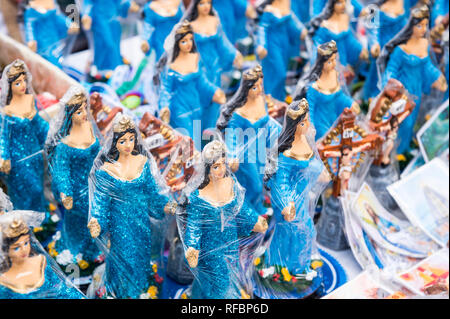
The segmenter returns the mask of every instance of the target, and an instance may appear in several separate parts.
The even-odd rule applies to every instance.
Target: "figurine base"
[[[333,196],[331,196],[326,202],[323,208],[321,215],[317,224],[317,242],[321,245],[332,250],[337,251],[345,250],[349,248],[348,242],[345,233],[344,228],[343,211],[339,199]]]
[[[383,206],[389,213],[402,220],[406,220],[407,218],[401,210],[392,196],[388,193],[387,187],[392,184],[399,180],[399,176],[392,164],[387,165],[383,167],[383,166],[372,165],[369,170],[369,173],[366,181],[372,189],[376,195],[378,199]]]

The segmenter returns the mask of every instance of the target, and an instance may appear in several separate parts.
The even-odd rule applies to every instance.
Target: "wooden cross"
[[[365,151],[375,149],[381,144],[383,138],[376,134],[368,134],[359,126],[355,124],[355,114],[347,107],[340,117],[338,122],[334,128],[330,130],[326,136],[317,143],[319,154],[332,177],[333,181],[333,197],[339,197],[346,188],[351,174],[355,172],[356,170],[364,160],[365,154],[360,154]],[[330,166],[329,159],[332,158],[334,163]]]

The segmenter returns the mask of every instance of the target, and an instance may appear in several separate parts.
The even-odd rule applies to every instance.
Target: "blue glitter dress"
[[[83,12],[83,16],[86,15],[92,17],[92,29],[94,40],[94,58],[93,65],[96,66],[99,71],[106,71],[113,70],[123,62],[120,51],[121,27],[118,17],[126,17],[130,6],[130,0],[110,0],[106,1],[102,0],[84,0]]]
[[[397,46],[390,56],[385,72],[383,82],[384,87],[389,79],[393,78],[401,82],[409,93],[415,97],[416,106],[412,112],[400,125],[399,132],[400,144],[396,152],[402,153],[408,150],[414,133],[413,130],[420,108],[422,95],[430,93],[432,84],[436,82],[441,75],[441,71],[434,65],[429,55],[423,58],[407,53]]]
[[[312,8],[311,7],[311,3],[315,0],[292,0],[291,3],[291,8],[292,10],[300,21],[305,24],[309,22],[311,18],[311,12]]]
[[[147,161],[143,168],[141,175],[132,181],[119,180],[102,169],[98,169],[95,173],[96,178],[91,210],[91,215],[98,220],[101,228],[101,235],[108,233],[111,245],[106,258],[106,289],[114,294],[116,298],[124,299],[129,298],[135,299],[148,290],[152,268],[150,263],[152,250],[150,218],[163,219],[165,215],[164,208],[169,198],[158,193],[158,187],[151,172],[150,165]]]
[[[234,112],[228,124],[227,128],[231,129],[225,136],[225,140],[227,147],[229,158],[239,158],[240,162],[238,171],[235,174],[239,182],[246,190],[246,200],[253,209],[261,215],[267,212],[263,204],[263,184],[264,170],[266,162],[266,149],[274,146],[277,139],[282,129],[280,124],[268,115],[264,116],[254,123],[243,117],[236,112]],[[245,134],[244,132],[255,132],[251,135]]]
[[[50,171],[52,175],[52,187],[55,198],[60,199],[60,192],[73,198],[73,209],[65,211],[63,222],[63,227],[61,235],[61,240],[56,243],[56,250],[59,252],[68,249],[74,257],[81,253],[84,260],[93,260],[99,255],[99,251],[87,228],[89,209],[89,200],[88,177],[94,161],[100,149],[100,144],[97,138],[92,145],[85,149],[71,147],[61,141],[55,148],[55,154],[50,166]]]
[[[368,29],[369,35],[369,41],[370,47],[377,42],[380,46],[380,50],[399,32],[407,23],[409,15],[409,11],[405,8],[405,13],[396,17],[392,17],[381,11],[379,14],[379,27],[371,29]],[[371,56],[370,61],[369,73],[365,82],[363,92],[364,99],[375,98],[380,92],[378,85],[379,79],[376,59]]]
[[[244,38],[247,34],[245,27],[246,21],[246,15],[245,15],[248,3],[247,4],[247,0],[217,0],[213,2],[214,8],[217,12],[223,25],[224,32],[231,43],[236,43],[237,40]]]
[[[280,154],[278,158],[278,169],[275,175],[269,180],[269,184],[276,223],[270,245],[265,254],[265,265],[286,267],[290,274],[303,274],[309,269],[311,261],[312,249],[315,239],[316,232],[311,215],[309,193],[317,181],[324,168],[323,163],[315,157],[308,160],[297,160]],[[281,213],[284,208],[288,206],[290,202],[295,202],[296,216],[293,222],[287,222]]]
[[[175,129],[182,129],[186,130],[185,134],[193,138],[194,132],[194,120],[201,121],[206,110],[212,106],[212,99],[218,87],[213,84],[208,80],[204,70],[199,62],[198,71],[184,75],[168,67],[162,72],[161,87],[159,102],[160,110],[164,107],[169,107],[171,114],[170,125]],[[202,132],[201,127],[198,127],[200,133]]]
[[[234,198],[226,205],[218,207],[214,206],[200,197],[198,189],[189,196],[189,204],[187,208],[187,223],[185,237],[185,246],[199,250],[199,258],[194,281],[192,287],[191,299],[235,299],[241,296],[238,286],[239,237],[248,236],[251,232],[258,220],[258,214],[246,204],[242,191],[237,185],[237,181],[233,177],[234,183]]]
[[[256,45],[264,47],[268,52],[267,56],[261,62],[264,72],[264,87],[267,94],[271,94],[275,99],[283,101],[286,97],[285,88],[286,76],[288,69],[290,58],[299,54],[300,48],[300,36],[303,28],[295,15],[291,14],[279,18],[272,13],[265,11],[260,18],[257,34]]]
[[[62,56],[64,47],[64,39],[67,37],[68,27],[71,23],[70,19],[55,9],[49,10],[44,12],[40,12],[29,6],[27,6],[24,14],[25,34],[25,38],[27,43],[31,41],[36,41],[37,45],[37,53],[55,65],[60,66],[59,60]]]
[[[43,185],[44,181],[44,167],[42,151],[47,135],[49,124],[37,113],[31,120],[27,118],[22,118],[3,113],[1,114],[3,126],[0,143],[0,157],[5,160],[11,159],[11,169],[9,174],[0,173],[5,179],[10,198],[15,210],[31,210],[41,212],[45,212],[47,207],[47,203],[44,197]]]
[[[83,299],[85,296],[73,286],[66,285],[65,280],[58,276],[54,269],[50,265],[48,260],[42,259],[47,262],[41,264],[42,269],[41,270],[44,274],[45,280],[43,284],[39,287],[26,294],[20,293],[11,288],[0,284],[0,299]]]
[[[144,26],[144,31],[142,36],[144,40],[148,41],[150,48],[155,50],[156,56],[156,61],[158,61],[164,52],[164,43],[166,38],[170,33],[175,25],[179,22],[183,15],[181,2],[177,12],[174,16],[166,17],[160,15],[150,8],[150,3],[144,7],[144,18],[143,22]],[[152,51],[150,49],[149,53]]]
[[[307,99],[309,103],[310,117],[312,123],[313,123],[316,130],[316,140],[317,140],[324,136],[332,126],[333,124],[343,112],[345,108],[350,108],[354,102],[352,98],[344,93],[342,89],[340,89],[336,92],[331,94],[325,94],[317,90],[310,84],[307,91]]]

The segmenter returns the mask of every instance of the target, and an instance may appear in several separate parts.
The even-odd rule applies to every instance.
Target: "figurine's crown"
[[[226,154],[226,148],[225,144],[217,140],[215,140],[206,145],[202,153],[202,157],[204,162],[211,163],[215,162],[218,159],[222,157],[225,152]]]
[[[126,116],[122,116],[122,118],[114,125],[113,130],[116,133],[120,133],[125,131],[129,129],[135,129],[135,125],[133,121],[128,117]]]
[[[423,5],[423,6],[416,8],[412,10],[412,16],[415,18],[420,19],[429,18],[430,16],[430,14],[429,9],[427,5]]]
[[[87,102],[87,98],[85,94],[81,91],[77,92],[73,95],[72,96],[66,104],[69,105],[80,105],[86,102]]]
[[[258,65],[253,68],[245,72],[243,77],[244,77],[245,80],[255,80],[259,79],[263,77],[263,69],[261,65]]]
[[[2,231],[3,233],[3,237],[6,238],[13,238],[18,237],[22,235],[28,234],[29,230],[28,226],[26,224],[23,220],[19,219],[15,219]]]
[[[21,73],[26,73],[26,68],[25,64],[22,60],[16,59],[11,65],[7,73],[8,78],[12,78]]]
[[[294,109],[290,107],[287,112],[287,116],[293,120],[295,120],[300,116],[301,116],[307,112],[309,108],[309,104],[307,100],[304,98],[300,100],[300,101],[298,104],[298,110],[294,110]]]
[[[337,52],[338,51],[336,42],[333,40],[329,42],[323,44],[318,47],[318,53],[323,56],[328,56],[333,54]]]
[[[184,34],[189,32],[193,32],[192,26],[188,20],[184,20],[178,28],[176,32],[176,34]]]

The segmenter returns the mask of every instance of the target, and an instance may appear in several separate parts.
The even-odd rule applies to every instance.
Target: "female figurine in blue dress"
[[[183,15],[182,3],[181,0],[172,0],[168,1],[154,0],[146,4],[143,10],[143,36],[142,34],[143,41],[141,46],[144,53],[150,53],[151,49],[155,50],[156,56],[156,60],[158,61],[164,52],[164,44],[165,40],[172,30],[175,25],[180,21]]]
[[[101,0],[83,0],[82,23],[85,30],[92,30],[94,41],[94,56],[93,65],[100,74],[107,76],[119,65],[123,63],[120,50],[121,32],[121,26],[118,18],[127,16],[129,12],[137,12],[140,8],[134,1],[126,0],[111,0],[107,1]]]
[[[194,137],[194,129],[195,127],[197,137],[203,131],[201,127],[206,128],[205,122],[202,121],[208,108],[212,107],[212,101],[221,104],[226,103],[226,98],[224,93],[220,88],[209,81],[203,65],[201,56],[197,51],[196,43],[194,39],[194,32],[189,22],[185,20],[181,23],[175,26],[173,31],[166,41],[166,54],[158,63],[160,68],[165,66],[161,73],[161,85],[159,101],[160,116],[163,117],[164,113],[170,112],[170,125],[175,129],[179,130],[183,134]],[[194,122],[198,120],[198,124]]]
[[[284,102],[286,95],[285,84],[290,58],[299,55],[300,49],[300,41],[306,37],[306,31],[291,10],[291,0],[266,0],[257,9],[260,15],[259,23],[257,31],[256,48],[256,52],[260,60],[265,73],[264,84],[266,92],[276,99]]]
[[[65,47],[64,41],[68,34],[75,34],[79,32],[79,26],[59,11],[54,0],[35,0],[33,1],[28,1],[24,14],[25,40],[29,48],[36,52],[43,57],[55,65],[60,66],[60,60],[63,55]]]
[[[193,29],[194,33],[195,42],[205,69],[206,75],[209,81],[218,87],[222,87],[222,73],[231,70],[234,64],[237,68],[241,68],[243,61],[242,55],[229,41],[222,28],[222,24],[217,14],[214,10],[212,0],[193,0],[185,14],[185,19],[189,21]],[[214,128],[219,115],[220,106],[217,104],[212,104],[204,113],[202,117],[202,125],[206,128]]]
[[[310,71],[302,77],[298,83],[294,99],[298,100],[299,96],[306,97],[309,103],[309,109],[310,119],[316,130],[316,139],[319,139],[325,135],[339,117],[345,108],[351,108],[353,112],[358,114],[361,111],[359,105],[348,95],[344,91],[340,83],[340,75],[337,69],[337,59],[338,49],[335,41],[330,41],[319,46],[317,52],[317,56],[315,64],[311,67]]]
[[[8,194],[16,209],[23,209],[44,212],[47,208],[47,203],[44,197],[44,164],[42,150],[46,139],[49,126],[47,121],[39,115],[31,85],[31,76],[24,62],[20,60],[16,60],[5,68],[1,81],[1,96],[0,105],[1,109],[0,160],[0,171],[5,178]]]
[[[318,46],[324,43],[332,40],[336,42],[338,47],[340,63],[349,71],[353,72],[360,61],[368,59],[368,52],[359,41],[350,26],[350,17],[346,11],[347,0],[328,0],[321,14],[314,18],[309,25],[308,34],[313,43],[312,63],[316,55],[316,51]]]
[[[85,296],[68,280],[64,276],[52,258],[46,254],[44,250],[33,234],[32,228],[40,225],[44,218],[44,214],[31,211],[12,211],[0,216],[0,299],[81,299]]]
[[[91,117],[86,93],[77,87],[72,87],[61,100],[61,108],[60,113],[51,124],[51,129],[48,135],[45,147],[49,164],[49,168],[52,178],[52,187],[55,198],[64,206],[65,210],[60,240],[51,243],[51,248],[59,254],[63,253],[72,257],[72,263],[83,260],[82,269],[92,272],[95,258],[99,256],[99,251],[86,226],[88,222],[89,204],[88,176],[98,153],[100,149],[101,135]]]
[[[256,296],[263,298],[301,298],[314,293],[321,283],[321,276],[314,268],[312,261],[318,259],[315,244],[316,231],[312,219],[317,198],[329,180],[328,173],[315,148],[314,133],[310,128],[308,102],[304,98],[291,104],[286,112],[283,130],[278,139],[278,143],[274,152],[277,160],[273,163],[275,167],[268,167],[265,179],[271,192],[272,205],[274,210],[275,226],[267,250],[255,263],[259,270],[256,275],[257,287]]]
[[[223,105],[219,119],[217,123],[217,128],[223,135],[228,151],[228,156],[234,160],[231,167],[239,182],[246,190],[246,199],[253,209],[261,215],[266,213],[266,209],[263,205],[263,179],[266,161],[266,149],[271,149],[274,145],[281,130],[281,125],[275,120],[269,116],[263,86],[263,80],[264,76],[261,66],[258,66],[245,72],[242,79],[240,87],[237,92],[227,103]]]
[[[186,207],[186,220],[178,218],[180,233],[180,237],[184,238],[185,256],[194,273],[195,278],[191,290],[191,299],[235,299],[247,294],[244,289],[238,263],[239,259],[239,237],[248,236],[252,231],[263,233],[267,230],[267,221],[248,206],[244,198],[245,191],[231,174],[226,161],[226,148],[224,144],[216,140],[206,145],[202,153],[202,167],[197,170],[198,174],[195,178],[191,179],[195,184],[191,193],[186,195],[187,203],[182,204]]]
[[[413,9],[409,20],[404,29],[385,45],[381,54],[377,61],[379,72],[382,76],[382,87],[386,84],[389,79],[393,78],[401,82],[409,93],[415,97],[416,106],[411,114],[401,123],[399,131],[400,144],[397,150],[398,154],[409,150],[409,146],[412,139],[414,126],[420,109],[421,99],[423,94],[429,94],[432,88],[445,92],[448,86],[445,77],[441,72],[433,63],[430,56],[430,48],[429,41],[426,37],[428,29],[430,14],[428,7],[425,5],[421,7]]]
[[[152,249],[150,217],[157,219],[163,219],[171,204],[168,195],[168,189],[159,173],[153,158],[144,148],[137,129],[131,119],[126,116],[119,115],[115,118],[112,135],[109,139],[95,162],[89,178],[90,195],[90,219],[88,225],[92,238],[100,237],[99,243],[102,250],[106,253],[104,281],[107,293],[116,298],[138,298],[152,287],[158,288],[154,283],[160,277],[153,268],[151,255]]]

